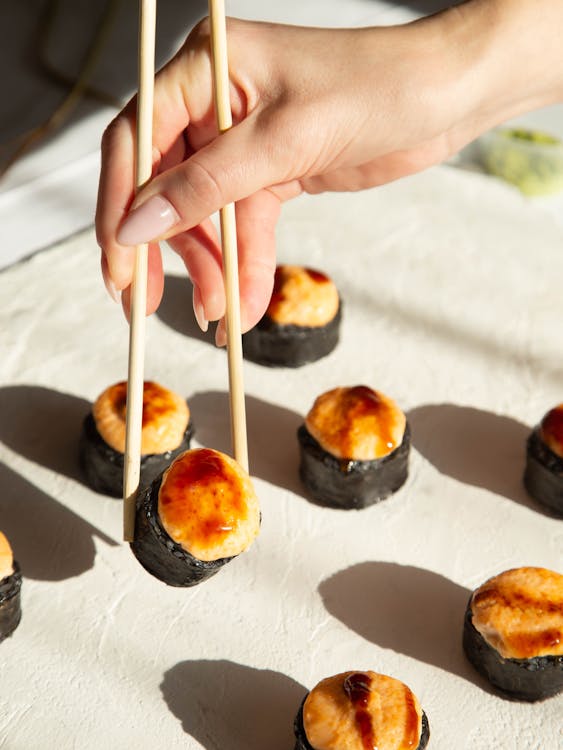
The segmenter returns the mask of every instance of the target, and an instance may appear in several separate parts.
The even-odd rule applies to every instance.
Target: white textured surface
[[[120,540],[120,502],[98,496],[81,485],[76,464],[77,439],[88,404],[105,386],[126,376],[127,328],[119,309],[106,298],[99,275],[98,249],[90,232],[0,273],[0,527],[9,535],[24,573],[22,623],[12,638],[1,644],[0,749],[11,750],[171,748],[217,750],[290,750],[292,718],[306,690],[323,677],[347,669],[374,669],[408,682],[430,717],[432,750],[557,750],[561,745],[562,697],[529,706],[492,695],[464,660],[460,644],[464,608],[471,589],[502,569],[525,564],[562,569],[563,526],[528,500],[521,486],[525,438],[534,423],[563,397],[561,349],[563,230],[511,189],[481,175],[441,168],[372,192],[303,198],[284,207],[279,233],[280,259],[317,266],[334,276],[345,302],[341,345],[326,359],[298,370],[270,370],[246,363],[250,457],[263,512],[262,533],[253,548],[198,588],[171,589],[146,574]],[[407,411],[415,434],[410,479],[398,495],[364,512],[340,512],[314,506],[300,495],[295,430],[317,394],[335,385],[367,383],[388,393]],[[190,288],[175,257],[167,253],[167,290],[160,312],[149,321],[146,374],[189,398],[200,444],[228,449],[226,356],[196,331],[192,321]]]

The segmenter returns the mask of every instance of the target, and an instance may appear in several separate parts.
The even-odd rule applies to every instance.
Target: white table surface
[[[281,260],[311,264],[333,275],[345,302],[341,344],[328,358],[297,370],[273,370],[245,364],[251,466],[264,517],[257,543],[207,582],[192,589],[171,589],[145,573],[121,540],[120,501],[98,496],[82,484],[77,466],[78,434],[90,402],[108,385],[126,377],[127,328],[119,308],[108,299],[99,277],[98,252],[91,230],[0,273],[0,526],[10,539],[23,570],[23,619],[14,636],[1,644],[0,739],[1,750],[83,750],[147,748],[202,750],[291,750],[293,717],[305,692],[324,677],[348,669],[373,669],[404,680],[418,696],[431,724],[430,750],[559,750],[563,695],[535,705],[508,701],[492,693],[465,660],[461,647],[462,618],[470,590],[503,569],[530,564],[562,571],[563,527],[525,495],[521,481],[526,436],[545,411],[562,400],[561,348],[563,229],[514,189],[478,174],[444,166],[377,190],[357,194],[304,197],[284,207],[278,235]],[[331,386],[366,383],[394,397],[408,415],[413,431],[410,478],[397,495],[363,512],[344,512],[314,506],[304,497],[298,479],[296,429],[317,395]],[[167,284],[163,306],[148,322],[146,375],[188,397],[196,427],[196,444],[228,450],[226,356],[197,331],[192,317],[190,288],[176,256],[166,253]]]

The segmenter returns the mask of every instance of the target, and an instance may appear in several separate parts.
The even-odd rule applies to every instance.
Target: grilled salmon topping
[[[306,327],[320,327],[328,324],[336,316],[339,306],[339,296],[336,287],[330,278],[321,272],[311,269],[293,265],[281,265],[276,268],[273,293],[266,313],[269,318],[280,325],[294,325]]]
[[[13,574],[14,570],[13,565],[13,555],[11,547],[5,535],[0,531],[0,580],[2,580]]]

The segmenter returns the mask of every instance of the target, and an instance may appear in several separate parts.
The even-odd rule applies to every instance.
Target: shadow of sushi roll
[[[313,500],[320,505],[342,509],[362,509],[385,499],[398,490],[407,480],[410,448],[410,428],[405,416],[392,400],[365,385],[346,388],[337,388],[320,395],[297,432],[300,449],[299,474],[302,482]]]
[[[531,497],[541,504],[548,508],[556,515],[563,518],[563,404],[547,412],[539,426],[534,429],[527,440],[526,453],[526,463],[524,475],[524,486]]]
[[[475,591],[470,598],[465,612],[462,641],[465,654],[476,670],[490,682],[493,687],[509,698],[529,702],[540,701],[563,691],[563,576],[540,568],[522,568],[505,572],[489,580]],[[542,586],[542,580],[554,582],[555,588],[551,586]]]
[[[258,532],[260,523],[260,513],[257,499],[248,476],[234,460],[222,453],[208,449],[192,449],[179,456],[166,471],[137,497],[134,540],[130,545],[132,552],[143,567],[153,576],[171,586],[190,587],[208,579],[227,563],[250,546]]]
[[[126,383],[112,385],[102,393],[95,403],[91,412],[84,418],[79,447],[79,462],[86,482],[95,492],[118,498],[122,497],[124,464],[125,432]],[[169,466],[172,460],[189,448],[194,431],[187,403],[176,394],[155,383],[145,381],[143,399],[143,432],[141,448],[140,488],[146,487]],[[163,449],[159,451],[159,442]]]
[[[295,741],[294,750],[317,750],[309,740],[305,726],[304,716],[309,698],[316,690],[324,691],[328,683],[329,688],[321,703],[312,710],[307,722],[314,732],[322,733],[324,747],[334,750],[344,747],[352,746],[375,747],[375,738],[386,747],[408,747],[414,750],[425,750],[429,742],[430,734],[429,722],[426,714],[419,705],[417,699],[407,686],[392,678],[371,672],[347,672],[322,681],[304,698],[296,715],[293,726]],[[388,722],[384,718],[379,726],[376,713],[371,713],[367,694],[361,692],[350,699],[350,691],[346,691],[344,687],[346,680],[360,676],[364,679],[372,675],[399,689],[401,694],[391,707],[392,720]],[[379,716],[385,717],[385,693],[378,696],[377,709]],[[396,711],[397,704],[404,704],[405,715],[401,717],[400,711]],[[388,735],[400,738],[394,745],[390,744]],[[341,695],[330,695],[335,688]],[[328,715],[332,707],[334,711],[333,717]]]
[[[335,286],[328,276],[316,270],[297,266],[277,266],[273,294],[266,313],[256,325],[242,337],[243,354],[247,360],[267,366],[296,368],[323,358],[332,352],[338,344],[342,311],[342,304]]]
[[[0,580],[0,642],[11,635],[20,623],[21,619],[21,594],[22,578],[20,568],[17,561],[13,560],[13,572],[9,575]]]

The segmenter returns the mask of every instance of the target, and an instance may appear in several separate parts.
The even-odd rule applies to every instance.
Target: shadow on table
[[[462,635],[464,615],[470,595],[469,590],[432,571],[394,563],[373,561],[357,564],[335,574],[320,584],[319,591],[327,611],[356,633],[378,646],[398,652],[463,678],[488,691],[487,685],[466,660],[462,647]]]
[[[232,750],[288,750],[294,743],[292,727],[294,718],[307,689],[289,677],[271,670],[261,670],[241,665],[225,660],[213,661],[201,660],[181,662],[166,672],[160,687],[164,698],[170,710],[182,723],[183,730],[207,750],[226,748]]]
[[[530,427],[512,418],[479,409],[451,404],[431,404],[418,407],[409,412],[408,417],[412,428],[413,442],[416,449],[442,473],[464,483],[483,488],[514,501],[537,512],[547,513],[528,496],[524,488],[522,479],[525,466],[526,440],[531,431]]]
[[[78,449],[83,419],[92,407],[88,400],[40,386],[24,385],[14,385],[0,388],[0,412],[2,416],[0,423],[0,441],[19,454],[36,463],[79,482],[84,483],[79,469]]]
[[[214,342],[216,323],[210,323],[208,331],[204,334],[197,324],[194,316],[192,300],[193,286],[187,275],[179,276],[166,273],[163,299],[155,315],[170,328],[185,336],[207,342],[215,347]]]
[[[252,475],[299,495],[304,496],[298,473],[299,459],[299,452],[296,434],[299,426],[303,421],[303,417],[296,412],[247,394],[246,400],[248,445]],[[208,391],[195,393],[189,400],[190,409],[194,420],[197,441],[201,444],[231,454],[229,410],[228,393],[219,391]]]
[[[0,463],[0,528],[6,535],[13,549],[14,556],[20,564],[24,577],[44,581],[59,581],[79,575],[93,567],[96,552],[92,537],[96,536],[113,547],[117,543],[37,487],[6,466]]]

